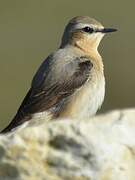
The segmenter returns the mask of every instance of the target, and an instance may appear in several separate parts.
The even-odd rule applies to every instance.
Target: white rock
[[[66,180],[135,180],[135,110],[131,108],[130,110],[114,111],[104,115],[97,116],[88,120],[75,121],[70,119],[53,121],[47,122],[48,123],[40,122],[39,124],[34,122],[26,125],[26,127],[17,129],[15,132],[0,136],[0,180],[6,180],[10,179],[19,180]]]

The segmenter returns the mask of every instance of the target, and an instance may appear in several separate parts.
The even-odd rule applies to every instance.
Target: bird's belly
[[[88,81],[84,86],[75,92],[71,98],[67,106],[64,111],[63,111],[61,115],[62,117],[75,118],[79,119],[82,118],[88,118],[95,114],[102,104],[103,100],[104,100],[105,88],[105,81],[103,76],[102,78],[100,78],[95,82],[96,81],[90,82]]]

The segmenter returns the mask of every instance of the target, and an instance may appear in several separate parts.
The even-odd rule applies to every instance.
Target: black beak
[[[96,32],[107,33],[109,33],[117,31],[117,29],[111,28],[102,28],[104,29],[100,29],[96,30]]]

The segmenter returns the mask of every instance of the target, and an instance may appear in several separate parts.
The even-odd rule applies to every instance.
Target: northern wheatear
[[[105,92],[105,82],[103,64],[102,59],[97,49],[100,42],[104,35],[108,33],[116,31],[116,29],[108,28],[104,28],[102,24],[91,18],[86,16],[79,16],[70,20],[68,24],[65,29],[60,47],[58,50],[48,56],[47,58],[41,65],[34,77],[32,83],[31,87],[29,91],[21,105],[16,115],[9,125],[2,131],[4,133],[10,131],[21,124],[34,118],[39,118],[45,119],[48,115],[50,119],[59,117],[60,118],[88,118],[96,113],[100,107],[103,101]]]

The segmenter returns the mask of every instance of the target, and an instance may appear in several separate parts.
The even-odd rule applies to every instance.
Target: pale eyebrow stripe
[[[105,28],[102,26],[99,27],[98,25],[94,25],[90,24],[92,25],[88,24],[78,23],[80,24],[76,24],[74,28],[75,29],[81,29],[87,26],[93,28],[93,29],[100,28]]]

